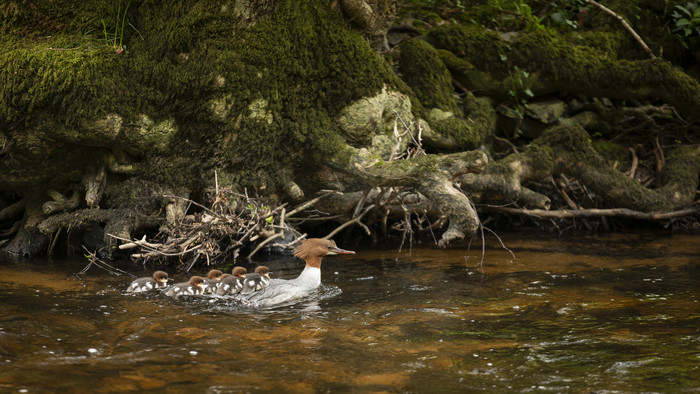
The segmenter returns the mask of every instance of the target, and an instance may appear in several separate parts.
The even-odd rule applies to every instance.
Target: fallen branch
[[[364,209],[364,211],[354,218],[346,222],[334,230],[323,238],[326,239],[330,239],[339,232],[345,228],[353,224],[358,224],[362,226],[369,235],[369,229],[365,226],[360,221],[369,211],[376,206],[373,204]]]
[[[322,199],[332,195],[343,194],[338,191],[329,191],[321,195],[298,206],[292,210],[286,213],[286,217],[288,218],[310,207]]]
[[[263,247],[268,243],[278,238],[283,237],[284,233],[283,232],[279,232],[269,237],[257,245],[257,247],[246,257],[249,259],[254,255]]]
[[[120,237],[112,234],[106,234],[111,237],[128,243],[118,245],[118,249],[128,249],[136,247],[145,246],[149,247],[154,248],[162,247],[162,244],[156,244],[150,243],[145,240],[147,236],[145,236],[140,240],[131,241],[125,238]]]
[[[551,210],[510,208],[506,207],[486,206],[487,209],[494,211],[511,214],[518,214],[532,216],[540,218],[570,218],[593,217],[623,217],[644,220],[662,220],[700,214],[700,208],[689,208],[677,211],[663,212],[642,212],[624,208],[608,209]]]

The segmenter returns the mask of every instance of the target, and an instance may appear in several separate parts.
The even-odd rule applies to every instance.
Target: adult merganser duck
[[[247,272],[246,268],[237,266],[232,269],[232,275],[225,278],[220,282],[219,286],[216,291],[216,295],[221,295],[236,294],[240,292],[243,287],[243,281],[246,276]]]
[[[184,282],[176,284],[166,292],[166,296],[178,297],[182,295],[199,295],[203,294],[204,290],[204,278],[197,276],[192,276],[188,282]]]
[[[248,296],[247,301],[256,306],[269,306],[284,303],[296,299],[303,298],[309,294],[321,284],[321,265],[323,256],[339,254],[355,254],[355,252],[338,248],[333,240],[329,240],[314,238],[303,241],[294,251],[294,256],[305,260],[306,264],[305,268],[297,278],[290,280],[275,280],[271,282],[271,285],[260,291],[252,293]]]
[[[154,289],[167,287],[168,275],[165,271],[155,271],[152,277],[143,277],[135,279],[129,286],[126,291],[129,292],[141,292],[148,291]]]
[[[270,284],[269,268],[265,266],[259,266],[255,268],[255,273],[247,275],[243,282],[243,287],[240,293],[243,294],[249,294],[255,291],[261,290],[266,287]]]
[[[207,279],[204,280],[205,282],[204,292],[207,294],[211,294],[215,293],[216,289],[220,282],[221,276],[223,275],[222,271],[215,269],[211,269],[207,275]]]

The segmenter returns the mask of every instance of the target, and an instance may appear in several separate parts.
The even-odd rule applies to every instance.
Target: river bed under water
[[[700,236],[639,233],[558,239],[545,235],[499,234],[516,256],[515,260],[495,239],[488,240],[483,266],[479,267],[480,245],[468,253],[458,246],[443,250],[424,245],[402,252],[358,247],[356,255],[326,257],[323,267],[323,288],[311,298],[293,305],[255,310],[229,300],[213,298],[168,299],[160,292],[133,295],[123,292],[133,278],[113,275],[94,267],[79,279],[72,275],[88,264],[84,258],[57,261],[0,259],[0,392],[90,392],[153,391],[226,393],[249,392],[659,392],[700,392]],[[259,264],[268,265],[277,278],[293,278],[303,269],[303,262],[288,255],[271,257],[259,256],[252,262],[241,262],[250,270]],[[118,267],[143,276],[155,269],[122,262]],[[169,270],[176,280],[186,278]],[[340,247],[355,248],[337,241]]]

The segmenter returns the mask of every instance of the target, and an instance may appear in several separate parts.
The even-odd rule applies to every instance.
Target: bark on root
[[[624,173],[614,169],[593,148],[585,130],[577,126],[559,126],[550,129],[532,143],[526,151],[511,155],[497,162],[489,164],[481,174],[468,174],[459,179],[462,189],[474,196],[480,201],[489,200],[515,201],[528,208],[549,209],[549,199],[522,186],[525,181],[534,181],[543,179],[549,176],[561,174],[577,179],[588,188],[603,198],[609,205],[643,212],[670,211],[685,208],[692,204],[698,185],[698,173],[700,169],[700,148],[678,148],[669,154],[663,172],[667,184],[657,189],[649,189],[629,177]]]
[[[82,210],[54,215],[44,220],[37,226],[43,235],[51,235],[62,229],[75,230],[79,230],[85,228],[89,225],[96,223],[105,223],[103,241],[104,248],[100,252],[105,256],[111,257],[112,253],[117,249],[117,243],[115,239],[107,234],[113,234],[127,238],[134,232],[140,229],[149,228],[156,228],[159,224],[163,222],[162,218],[137,213],[130,209],[82,209]]]
[[[418,156],[408,160],[400,160],[387,162],[363,149],[357,150],[353,149],[353,154],[348,157],[346,161],[330,163],[334,168],[342,172],[348,173],[370,186],[406,186],[411,187],[425,196],[438,206],[444,216],[449,217],[449,228],[443,233],[438,245],[444,247],[451,241],[460,239],[472,234],[479,228],[479,219],[467,196],[454,187],[453,180],[457,177],[464,174],[481,172],[488,161],[486,154],[480,151],[470,151],[444,155],[428,155]]]

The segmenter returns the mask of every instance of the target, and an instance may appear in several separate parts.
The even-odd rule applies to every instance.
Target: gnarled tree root
[[[155,228],[162,223],[163,219],[158,217],[136,213],[131,209],[84,209],[73,212],[54,215],[42,221],[38,226],[39,230],[44,234],[49,235],[54,233],[62,228],[74,230],[85,228],[89,225],[94,224],[105,224],[104,230],[102,254],[106,256],[111,256],[112,252],[117,249],[117,243],[115,239],[107,234],[114,234],[126,238],[130,238],[132,233],[140,229],[147,228]]]
[[[14,217],[23,211],[24,213],[23,219],[15,223],[9,235],[14,234],[16,229],[18,230],[10,242],[4,247],[3,251],[12,254],[27,257],[38,255],[43,252],[48,244],[48,237],[40,233],[37,226],[44,217],[41,210],[41,201],[33,197],[28,197],[12,205],[1,212],[9,215],[9,217]]]
[[[698,185],[698,174],[700,170],[700,148],[676,148],[668,155],[663,174],[667,181],[665,185],[657,189],[649,189],[614,168],[592,148],[587,132],[579,126],[557,126],[546,131],[542,136],[535,140],[525,152],[511,155],[498,162],[489,164],[481,174],[469,174],[461,177],[459,181],[463,189],[480,200],[493,199],[511,201],[517,201],[526,207],[545,209],[549,209],[549,199],[521,186],[523,182],[530,180],[539,180],[552,175],[562,174],[577,179],[588,188],[604,198],[609,205],[643,212],[670,211],[686,208],[692,204]]]
[[[361,180],[369,186],[407,186],[412,187],[432,201],[449,219],[449,227],[443,234],[438,244],[443,248],[450,242],[472,234],[478,229],[479,219],[468,197],[453,186],[453,179],[458,176],[469,173],[480,172],[488,162],[487,156],[482,151],[469,151],[446,155],[425,155],[416,157],[409,160],[400,160],[387,162],[363,149],[357,150],[349,147],[352,151],[345,161],[337,161],[329,164],[337,170],[347,173]]]
[[[45,202],[42,207],[43,213],[47,215],[60,211],[68,211],[76,209],[78,207],[80,198],[80,191],[75,188],[72,192],[71,196],[68,200],[61,194],[57,192],[49,193],[54,200]]]

